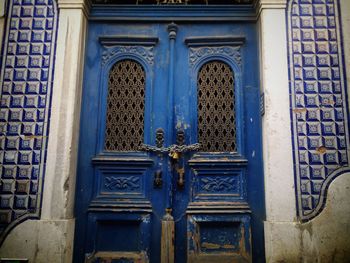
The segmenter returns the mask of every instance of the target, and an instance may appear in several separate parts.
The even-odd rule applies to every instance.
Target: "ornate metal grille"
[[[208,152],[229,152],[236,151],[236,135],[235,112],[234,78],[232,69],[225,63],[218,61],[211,61],[202,66],[198,74],[197,84],[198,86],[197,92],[198,100],[197,109],[198,107],[198,142],[202,145],[201,150]]]
[[[105,132],[105,149],[109,151],[130,151],[137,150],[137,147],[143,142],[144,128],[144,116],[145,94],[145,72],[140,64],[132,60],[124,60],[115,64],[110,71],[109,78],[107,104],[106,129]]]

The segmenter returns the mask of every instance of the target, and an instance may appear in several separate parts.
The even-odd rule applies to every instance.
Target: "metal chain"
[[[195,151],[199,150],[201,146],[199,143],[194,143],[196,144],[186,145],[178,145],[174,144],[168,147],[158,147],[146,144],[142,144],[139,146],[139,150],[144,151],[160,153],[182,153],[191,151]]]
[[[167,153],[168,151],[168,147],[158,147],[146,144],[142,144],[137,148],[141,151],[153,152],[158,153]]]
[[[184,145],[177,145],[175,144],[168,147],[169,148],[169,152],[173,152],[182,153],[192,151],[196,151],[200,149],[201,145],[198,143],[194,143],[196,144]]]

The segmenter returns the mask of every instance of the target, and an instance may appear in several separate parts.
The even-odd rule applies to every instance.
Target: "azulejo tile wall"
[[[301,221],[307,221],[318,215],[322,210],[325,204],[328,186],[334,178],[348,170],[349,158],[348,118],[345,75],[339,12],[339,3],[335,0],[289,0],[287,14],[290,79],[290,92],[295,178],[298,216]]]
[[[56,3],[52,0],[8,0],[7,24],[1,64],[0,137],[0,170],[1,174],[0,197],[0,242],[2,242],[7,233],[18,223],[28,218],[36,218],[40,217],[41,200],[48,135],[48,129],[50,113],[50,106],[53,78],[53,69],[55,49],[57,24],[57,10]]]

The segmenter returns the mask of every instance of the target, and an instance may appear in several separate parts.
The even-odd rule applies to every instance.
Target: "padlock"
[[[172,152],[169,154],[172,159],[177,160],[179,159],[179,153],[177,152]]]

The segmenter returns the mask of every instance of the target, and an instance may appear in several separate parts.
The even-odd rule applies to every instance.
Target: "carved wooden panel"
[[[193,201],[234,201],[243,200],[245,195],[244,186],[243,186],[245,181],[244,174],[244,170],[242,169],[233,170],[232,168],[226,169],[216,169],[195,167],[194,170],[195,175],[194,179],[193,190]]]
[[[188,232],[192,232],[194,234],[188,236],[187,244],[188,248],[188,262],[193,263],[220,262],[224,263],[233,262],[251,262],[251,248],[250,241],[251,237],[250,228],[250,218],[249,214],[232,215],[228,214],[217,215],[201,214],[191,215],[190,214],[188,222]]]
[[[104,262],[133,263],[145,263],[149,261],[146,249],[150,246],[149,241],[151,216],[149,214],[141,213],[132,213],[128,212],[110,213],[90,213],[89,217],[95,219],[88,222],[87,231],[89,235],[94,240],[93,251],[85,254],[85,263],[100,263]]]

